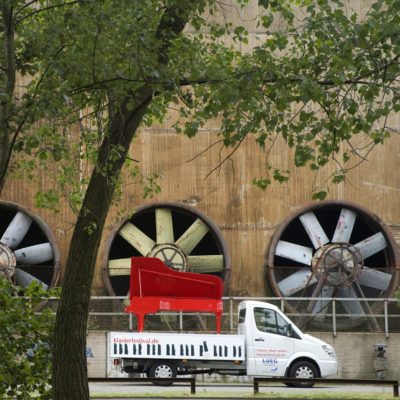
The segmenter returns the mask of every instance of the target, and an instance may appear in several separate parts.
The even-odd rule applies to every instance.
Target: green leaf
[[[271,184],[271,180],[269,179],[259,178],[261,179],[253,178],[253,182],[252,180],[253,185],[254,185],[260,188],[260,189],[265,191],[270,184]]]
[[[312,198],[314,200],[324,200],[326,197],[327,196],[327,192],[325,191],[320,191],[316,193],[313,193]]]
[[[258,0],[258,5],[265,8],[266,10],[269,6],[269,0]]]

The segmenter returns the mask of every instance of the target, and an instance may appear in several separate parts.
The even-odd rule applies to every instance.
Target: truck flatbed
[[[128,358],[185,359],[190,360],[199,359],[203,360],[234,361],[245,361],[245,344],[243,335],[200,334],[165,333],[153,332],[109,332],[109,356],[113,358]]]

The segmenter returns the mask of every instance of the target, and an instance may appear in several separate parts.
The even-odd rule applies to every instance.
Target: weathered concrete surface
[[[87,338],[87,345],[86,352],[88,369],[88,373],[89,377],[106,377],[107,360],[106,353],[107,331],[89,331]]]
[[[383,343],[387,345],[385,356],[388,361],[388,367],[386,379],[395,380],[400,380],[400,360],[399,356],[400,340],[400,333],[392,333],[388,339],[383,333],[338,333],[336,337],[329,333],[323,333],[313,332],[312,335],[319,338],[332,345],[336,352],[339,365],[339,373],[337,377],[351,379],[372,379],[376,378],[376,372],[373,365],[374,360],[376,356],[374,345],[378,343]]]

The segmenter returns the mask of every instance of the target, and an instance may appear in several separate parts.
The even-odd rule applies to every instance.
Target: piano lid
[[[153,297],[157,296],[162,297],[187,298],[200,298],[221,299],[223,292],[223,282],[218,276],[186,272],[181,272],[168,268],[159,258],[136,257],[132,257],[131,264],[130,297]]]

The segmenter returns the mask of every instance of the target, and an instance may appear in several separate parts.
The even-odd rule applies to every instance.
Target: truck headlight
[[[328,345],[323,345],[322,348],[331,358],[336,359],[336,355],[334,350],[333,347],[332,347]]]

